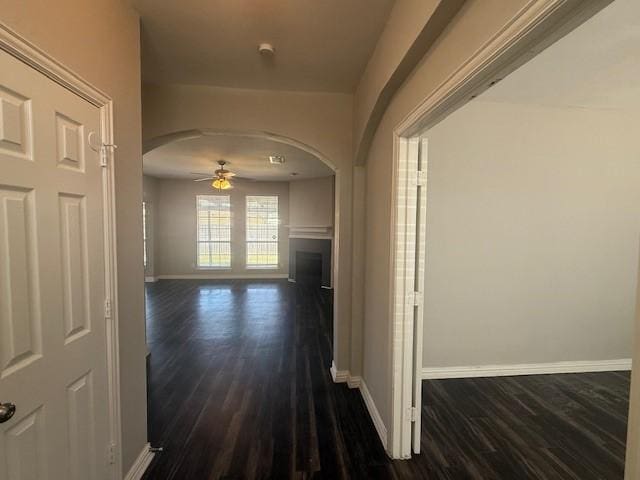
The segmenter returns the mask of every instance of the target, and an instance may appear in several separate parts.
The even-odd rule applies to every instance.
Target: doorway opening
[[[615,423],[617,429],[608,452],[594,453],[593,470],[611,478],[621,477],[624,464],[632,330],[634,314],[639,213],[626,206],[640,204],[630,178],[635,178],[633,144],[621,140],[638,109],[632,91],[633,61],[625,59],[637,41],[622,24],[638,18],[632,2],[616,2],[579,27],[555,22],[553,40],[573,31],[527,63],[523,63],[550,43],[536,44],[535,33],[519,37],[502,60],[487,60],[454,75],[445,88],[397,128],[394,206],[394,337],[403,347],[394,350],[392,454],[406,459],[426,448],[438,430],[433,417],[424,417],[445,388],[435,379],[574,373],[585,377],[556,378],[505,380],[513,390],[566,388],[565,393],[577,388],[573,381],[599,385],[602,394],[610,394],[616,406],[601,404],[595,408],[616,412],[616,421],[598,416],[597,428],[608,428]],[[461,380],[456,386],[478,401],[473,392],[499,387],[499,380]],[[603,43],[601,52],[589,51],[587,44],[601,32],[620,31],[620,37]],[[572,300],[598,301],[594,308],[584,309]],[[422,388],[431,388],[428,406],[418,393]],[[488,138],[499,139],[490,149],[479,147]],[[472,150],[454,160],[451,155],[466,147]],[[530,340],[537,352],[531,352],[518,336]],[[605,224],[619,220],[621,227],[602,229]],[[469,283],[476,274],[484,278],[472,288]],[[578,468],[565,458],[564,469]],[[446,306],[442,301],[444,289],[449,291]],[[597,244],[596,255],[584,251]],[[540,468],[553,468],[542,458]],[[586,268],[595,257],[602,262]],[[601,332],[591,339],[584,332]],[[437,287],[446,277],[447,289]],[[601,461],[612,454],[616,462]],[[493,124],[488,112],[497,112]],[[499,272],[500,282],[491,280]],[[599,320],[590,318],[598,310]]]

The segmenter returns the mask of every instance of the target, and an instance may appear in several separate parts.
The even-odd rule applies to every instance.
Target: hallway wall
[[[114,135],[118,148],[115,154],[115,175],[118,269],[118,309],[119,319],[123,470],[127,471],[146,443],[146,354],[143,293],[142,231],[141,222],[142,183],[139,18],[127,2],[119,0],[60,0],[53,3],[44,3],[40,0],[0,1],[1,21],[110,96],[114,103]]]

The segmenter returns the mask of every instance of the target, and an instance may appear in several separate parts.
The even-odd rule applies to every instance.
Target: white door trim
[[[111,450],[113,455],[112,479],[122,478],[119,359],[119,348],[117,304],[116,236],[113,149],[104,148],[102,154],[107,166],[103,170],[104,239],[105,249],[104,255],[105,265],[105,295],[109,302],[110,315],[106,319],[107,363]],[[100,109],[102,143],[113,144],[113,101],[104,93],[77,75],[58,61],[0,22],[0,49],[8,53]],[[105,304],[105,317],[108,310]]]
[[[603,8],[613,0],[530,0],[509,22],[465,61],[394,128],[393,151],[392,192],[390,295],[391,385],[392,408],[387,452],[393,458],[410,458],[411,451],[410,433],[407,433],[407,409],[411,405],[409,397],[411,376],[410,370],[413,351],[413,320],[409,320],[408,298],[413,294],[414,262],[409,259],[415,258],[415,236],[411,239],[416,227],[415,217],[408,214],[412,206],[407,202],[413,197],[410,192],[417,174],[411,163],[409,152],[412,142],[416,142],[421,134],[490,86],[492,82],[505,76]]]

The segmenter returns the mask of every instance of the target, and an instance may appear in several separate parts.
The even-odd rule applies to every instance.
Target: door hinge
[[[117,145],[110,143],[111,144],[103,143],[101,140],[98,133],[91,131],[88,136],[88,143],[91,149],[99,153],[100,166],[106,168],[108,164],[108,149],[117,149]]]
[[[112,443],[108,445],[107,450],[107,460],[109,465],[115,464],[116,460],[116,445]]]
[[[105,168],[108,166],[108,149],[113,149],[113,150],[117,149],[117,145],[113,144],[102,144],[100,147],[100,165]]]
[[[417,291],[416,291],[409,294],[409,301],[412,306],[421,306],[422,304],[422,293]]]
[[[112,314],[111,302],[110,299],[106,299],[104,305],[104,311],[105,319],[110,319]]]
[[[417,420],[417,412],[416,407],[408,407],[406,413],[406,419],[411,422],[416,422]]]
[[[422,186],[426,185],[427,178],[426,173],[426,171],[417,171],[417,178],[416,183],[417,181],[417,186]]]

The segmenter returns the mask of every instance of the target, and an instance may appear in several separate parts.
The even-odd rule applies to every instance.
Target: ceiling
[[[263,181],[289,181],[334,175],[334,171],[312,154],[298,147],[267,138],[237,134],[193,137],[175,141],[161,146],[143,155],[143,169],[145,174],[157,177],[172,178],[194,179],[210,175],[218,166],[216,162],[221,158],[228,162],[227,168],[241,178]],[[286,162],[282,165],[272,165],[267,158],[271,155],[283,155]],[[292,176],[295,171],[298,175]]]
[[[484,100],[520,103],[532,103],[553,106],[636,110],[640,109],[640,0],[617,0],[599,13],[478,97]]]
[[[143,78],[145,82],[160,83],[201,84],[241,88],[352,93],[380,36],[394,0],[130,0],[141,15],[142,37]],[[256,47],[263,42],[272,43],[277,51],[271,59],[260,57]]]

